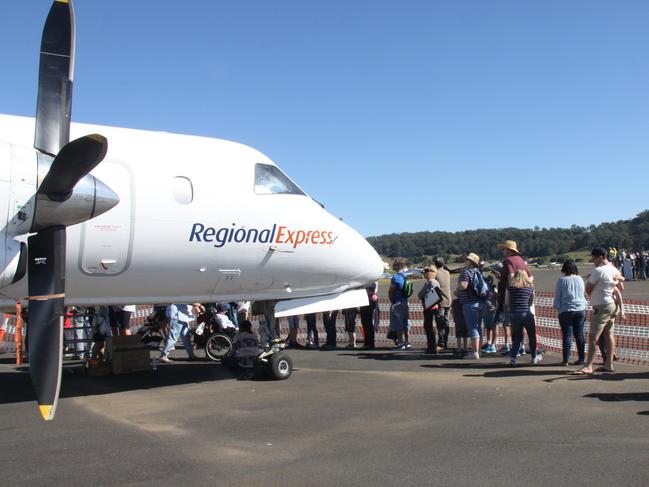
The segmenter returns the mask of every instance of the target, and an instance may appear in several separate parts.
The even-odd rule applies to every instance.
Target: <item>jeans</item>
[[[328,312],[323,312],[323,322],[326,332],[326,346],[336,347],[336,321],[338,310]]]
[[[467,303],[463,304],[463,313],[469,338],[481,338],[481,327],[483,311],[485,304],[484,302],[477,302],[473,303]]]
[[[360,307],[360,314],[364,335],[364,346],[369,347],[375,347],[375,342],[374,317],[375,309],[377,305],[376,301],[370,301],[368,306]]]
[[[189,330],[188,323],[179,321],[176,317],[170,319],[169,330],[169,335],[165,343],[161,356],[164,357],[168,356],[171,351],[174,347],[179,337],[182,337],[183,344],[187,354],[191,357],[193,356],[193,352]]]
[[[558,314],[559,320],[562,332],[563,344],[563,362],[567,363],[569,360],[572,344],[572,337],[574,336],[577,348],[579,361],[585,361],[585,341],[583,332],[585,316],[585,311],[569,311]]]
[[[423,326],[425,331],[427,342],[427,352],[436,352],[435,328],[434,323],[438,310],[424,309],[424,322]]]
[[[307,324],[307,340],[317,346],[319,343],[318,333],[316,323],[316,313],[310,313],[305,315],[305,319]]]
[[[438,312],[435,317],[436,325],[438,332],[438,345],[446,349],[448,345],[448,338],[450,330],[449,319],[448,320],[449,311],[450,307],[443,307],[438,310]]]
[[[512,331],[512,340],[511,357],[514,361],[515,359],[523,339],[523,328],[527,333],[529,340],[531,356],[533,360],[537,354],[537,340],[535,328],[535,320],[534,316],[531,312],[515,313],[510,311],[510,320]]]

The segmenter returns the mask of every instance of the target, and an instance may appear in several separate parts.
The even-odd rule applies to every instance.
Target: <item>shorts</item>
[[[609,331],[611,334],[614,330],[614,316],[617,309],[615,303],[600,305],[593,306],[593,310],[590,325],[590,335],[594,337],[598,337],[609,323],[611,324]]]
[[[130,328],[130,320],[133,313],[129,311],[120,310],[116,310],[111,306],[109,309],[109,318],[111,327],[116,328],[122,329],[122,330]]]
[[[390,321],[389,330],[397,332],[402,331],[407,331],[409,327],[408,324],[408,318],[409,310],[407,301],[399,301],[391,304],[390,309]]]
[[[473,303],[467,303],[463,304],[463,310],[467,329],[467,333],[470,338],[481,338],[481,325],[484,306],[484,302],[475,302]]]
[[[496,325],[495,320],[495,316],[494,312],[485,312],[483,318],[484,329],[491,330],[495,329]]]

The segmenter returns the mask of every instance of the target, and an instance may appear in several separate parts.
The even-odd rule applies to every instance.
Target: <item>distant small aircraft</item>
[[[0,310],[12,310],[19,299],[29,307],[28,335],[30,372],[42,416],[48,421],[54,417],[60,389],[64,306],[104,304],[144,304],[258,300],[275,302],[276,316],[367,305],[365,286],[383,275],[383,261],[364,238],[309,197],[267,157],[250,147],[224,140],[120,128],[70,124],[75,28],[72,1],[54,0],[42,36],[36,119],[0,114],[0,218],[2,222],[0,254]]]

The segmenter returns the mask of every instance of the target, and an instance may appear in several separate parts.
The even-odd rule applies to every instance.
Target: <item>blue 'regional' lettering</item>
[[[251,237],[254,231],[254,237],[252,240],[253,243],[256,243],[259,236],[259,231],[256,229],[253,228],[249,229],[247,233],[245,242],[248,243],[251,241]]]
[[[195,223],[192,228],[189,239],[190,242],[193,241],[194,237],[196,237],[196,241],[201,242],[200,233],[204,230],[204,226],[200,223]]]
[[[229,229],[224,227],[224,228],[219,229],[216,233],[215,238],[217,244],[213,245],[218,248],[223,247],[227,241],[227,236],[229,232]]]
[[[206,242],[212,242],[213,240],[214,235],[216,234],[216,230],[212,227],[209,227],[204,230],[203,235],[203,240]]]
[[[234,232],[234,240],[236,243],[240,243],[244,241],[246,238],[246,230],[242,228],[240,228]]]

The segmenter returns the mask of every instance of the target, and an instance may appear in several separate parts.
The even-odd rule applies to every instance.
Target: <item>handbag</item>
[[[434,288],[432,288],[425,294],[424,299],[424,309],[428,309],[432,307],[440,301],[441,301],[441,298]]]

